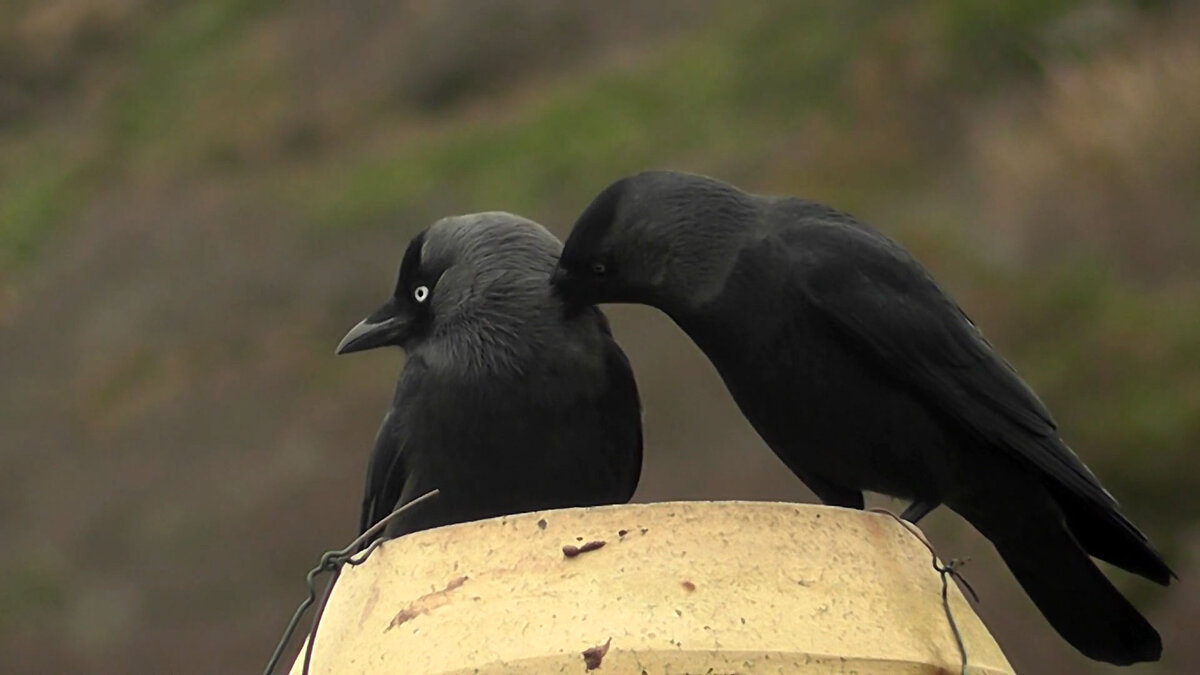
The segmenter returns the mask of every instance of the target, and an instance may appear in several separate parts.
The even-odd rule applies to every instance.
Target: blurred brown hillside
[[[922,259],[1048,402],[1068,440],[1166,553],[1184,582],[1165,590],[1113,573],[1164,634],[1166,660],[1132,672],[1187,673],[1200,663],[1200,528],[1200,84],[1200,8],[1196,4],[1122,0],[917,0],[905,3],[566,2],[312,2],[96,0],[5,0],[0,6],[0,505],[0,662],[5,672],[259,672],[302,591],[304,573],[319,555],[353,536],[366,457],[403,357],[378,352],[335,359],[331,351],[344,332],[384,297],[410,234],[444,214],[500,209],[523,213],[564,234],[578,211],[612,178],[646,167],[671,167],[716,175],[754,191],[799,194],[848,209],[896,237]],[[608,312],[636,368],[646,409],[647,463],[639,499],[725,498],[811,500],[743,421],[707,362],[669,321],[649,309],[618,307]],[[923,523],[945,557],[973,558],[965,573],[984,599],[978,609],[1020,673],[1112,673],[1077,656],[1044,623],[985,542],[951,513],[940,511]]]

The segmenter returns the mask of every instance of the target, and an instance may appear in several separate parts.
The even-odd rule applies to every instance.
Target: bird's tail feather
[[[1005,533],[982,531],[991,540],[1022,587],[1052,626],[1073,646],[1089,658],[1119,665],[1158,660],[1161,653],[1161,640],[1155,629],[1103,574],[1068,530],[1061,517],[1055,518],[1047,513],[1047,517],[1025,518],[1012,522]]]
[[[1114,508],[1085,503],[1070,495],[1061,495],[1058,500],[1070,530],[1082,547],[1091,555],[1132,573],[1137,574],[1162,585],[1167,585],[1175,575],[1162,558],[1152,547],[1145,536],[1127,519]]]

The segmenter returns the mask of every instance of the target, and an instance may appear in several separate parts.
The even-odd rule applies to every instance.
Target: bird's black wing
[[[610,460],[614,462],[613,473],[618,476],[625,476],[627,495],[624,500],[631,498],[639,482],[643,459],[642,409],[634,375],[628,358],[612,336],[607,320],[597,309],[600,316],[604,341],[605,370],[607,378],[607,385],[599,400],[599,410],[608,427],[608,433],[618,446],[610,455]]]
[[[891,240],[855,222],[819,223],[798,228],[789,238],[788,247],[800,273],[799,287],[806,300],[843,338],[847,344],[989,445],[1010,451],[1058,486],[1103,511],[1115,513],[1116,502],[1081,461],[1057,436],[1056,425],[1045,406],[916,260]],[[1117,514],[1132,533],[1141,534]]]
[[[1090,554],[1165,585],[1174,575],[1146,538],[1120,511],[1115,499],[1058,436],[1055,423],[1041,401],[985,339],[966,315],[937,285],[921,265],[890,239],[845,216],[837,214],[796,228],[783,235],[804,299],[842,338],[848,346],[987,445],[1008,452],[1033,469],[1056,495],[1073,534]]]
[[[402,450],[404,434],[401,428],[401,416],[393,409],[385,416],[377,435],[374,447],[368,463],[359,529],[360,535],[390,513],[396,506],[404,486],[404,470],[402,458]]]

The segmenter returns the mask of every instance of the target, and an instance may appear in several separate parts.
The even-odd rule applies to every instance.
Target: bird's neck
[[[531,361],[537,358],[538,345],[553,337],[546,334],[555,317],[535,312],[510,312],[482,310],[462,313],[454,318],[453,322],[443,326],[431,344],[428,358],[435,359],[443,368],[475,374],[486,374],[491,377],[522,376]]]
[[[728,284],[738,264],[741,248],[756,235],[743,221],[727,220],[726,214],[709,214],[682,222],[670,232],[666,251],[653,284],[660,309],[669,314],[685,314],[700,311],[721,296]]]
[[[736,367],[764,349],[767,344],[776,339],[776,332],[789,311],[776,281],[771,279],[763,264],[762,248],[768,244],[742,241],[737,244],[738,250],[729,254],[727,267],[722,270],[719,284],[710,293],[672,302],[660,308],[687,333],[719,370]]]

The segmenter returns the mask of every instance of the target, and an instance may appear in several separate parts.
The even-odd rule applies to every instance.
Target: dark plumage
[[[947,504],[990,539],[1025,590],[1057,631],[1089,658],[1121,664],[1158,659],[1162,646],[1157,632],[1099,571],[1088,554],[1165,585],[1174,575],[1138,529],[1122,515],[1115,500],[1060,438],[1048,410],[916,260],[890,239],[852,217],[824,205],[793,198],[752,195],[713,179],[671,172],[647,172],[623,179],[607,187],[580,216],[570,235],[552,282],[570,303],[637,302],[655,306],[671,317],[711,359],[746,417],[777,455],[827,504],[862,509],[864,489],[914,501],[904,516],[914,522],[939,504]]]
[[[402,347],[408,356],[369,462],[360,526],[363,532],[399,506],[437,488],[439,495],[389,522],[384,536],[395,536],[426,528],[531,510],[628,502],[639,480],[642,456],[641,409],[628,359],[612,339],[605,317],[595,309],[568,315],[546,282],[562,247],[558,240],[540,225],[507,213],[483,213],[442,219],[412,239],[403,259],[393,297],[348,333],[336,350],[340,354],[389,345]]]

